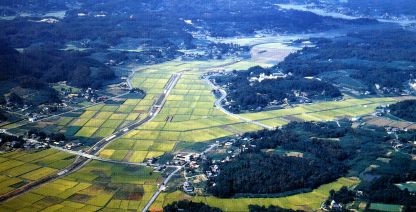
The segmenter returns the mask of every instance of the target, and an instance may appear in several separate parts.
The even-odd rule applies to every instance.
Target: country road
[[[143,209],[142,212],[147,212],[153,203],[164,189],[165,189],[171,178],[181,170],[186,167],[187,164],[182,165],[184,166],[176,166],[176,170],[169,174],[167,178],[164,180],[163,184],[159,186],[158,190],[153,194],[152,198],[151,198]],[[217,144],[212,144],[206,149],[202,152],[199,154],[203,155],[210,151],[219,145]]]
[[[160,185],[157,190],[153,195],[146,205],[143,209],[142,212],[147,212],[153,203],[157,198],[162,191],[166,188],[166,186],[172,177],[182,169],[183,169],[185,165],[183,166],[181,166],[177,167],[177,169],[168,175],[168,177],[164,180],[163,184]]]
[[[204,81],[209,84],[212,88],[217,90],[220,91],[221,95],[222,96],[215,101],[215,106],[219,109],[224,113],[235,118],[243,121],[249,123],[256,125],[269,130],[273,130],[274,128],[274,127],[263,124],[257,121],[254,121],[249,119],[230,112],[223,107],[222,103],[225,99],[227,95],[226,91],[218,86],[217,86],[212,82],[210,81],[209,76],[205,78],[204,77]]]

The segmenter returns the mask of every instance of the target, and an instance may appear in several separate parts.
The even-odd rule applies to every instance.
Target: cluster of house
[[[338,204],[335,200],[331,200],[329,204],[326,204],[326,202],[323,202],[320,209],[324,211],[343,211],[343,207],[339,202]]]
[[[375,109],[377,110],[373,113],[373,116],[375,116],[379,117],[384,115],[390,113],[390,108],[389,110],[388,105],[383,105],[381,106]]]
[[[28,113],[24,115],[27,117],[28,117],[28,121],[30,122],[34,122],[45,117],[45,115],[43,115],[35,113]]]
[[[23,145],[24,148],[27,149],[35,149],[40,150],[49,148],[49,144],[48,143],[43,141],[44,142],[40,142],[32,139],[28,139]]]
[[[270,80],[283,79],[288,77],[292,73],[286,74],[285,74],[281,72],[276,72],[278,73],[273,73],[270,75],[266,75],[265,73],[261,73],[258,77],[253,77],[249,78],[249,82],[261,82],[265,80]]]
[[[171,162],[168,162],[170,166],[171,165],[176,165],[181,166],[186,164],[187,167],[192,168],[198,168],[199,166],[198,162],[197,164],[198,159],[200,159],[201,155],[197,153],[191,153],[181,152],[176,154]]]
[[[75,149],[76,148],[82,146],[82,143],[78,142],[72,142],[65,144],[64,147],[65,148],[69,150]],[[55,145],[57,143],[57,145],[62,146],[64,143],[64,141],[58,141],[60,142],[54,142]]]
[[[97,17],[106,17],[107,15],[103,12],[102,11],[100,12],[96,13],[98,12],[91,13],[93,12],[89,13],[81,12],[77,13],[77,16],[80,17],[90,16]]]
[[[69,94],[68,97],[77,98],[84,98],[84,99],[94,103],[95,102],[97,101],[98,95],[97,95],[95,90],[91,88],[87,88],[87,89],[82,91],[79,93]]]

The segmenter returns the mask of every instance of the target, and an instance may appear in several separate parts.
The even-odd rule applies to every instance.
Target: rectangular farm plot
[[[108,119],[110,120],[105,121],[101,127],[106,128],[111,128],[115,129],[119,127],[124,121],[122,120],[114,120]]]
[[[110,158],[113,154],[115,151],[116,150],[110,149],[105,149],[101,151],[99,155],[100,155],[100,157],[106,158]]]
[[[94,116],[96,113],[96,111],[88,111],[88,110],[84,112],[80,117],[82,119],[89,119],[93,117],[94,117]]]
[[[80,118],[76,119],[69,125],[72,126],[77,126],[81,127],[85,125],[89,120],[90,119],[78,119]]]
[[[0,164],[0,172],[3,172],[11,169],[25,164],[24,162],[19,161],[10,159],[10,160],[4,162]]]
[[[147,158],[152,158],[161,156],[165,153],[164,152],[158,151],[149,151],[146,157]]]
[[[125,113],[129,113],[133,111],[135,107],[136,106],[128,105],[121,105],[117,110],[116,112]]]
[[[108,119],[112,114],[112,112],[104,112],[106,111],[97,113],[95,117],[93,118],[100,119]]]
[[[128,160],[129,162],[133,162],[138,163],[143,162],[146,157],[148,152],[146,151],[133,151],[129,159]]]
[[[99,104],[97,105],[96,105],[86,108],[86,110],[91,111],[97,111],[101,110],[104,106],[104,104]]]
[[[153,140],[157,139],[159,135],[159,131],[151,131],[139,130],[141,131],[137,131],[137,132],[133,137],[136,139],[142,139]]]
[[[133,150],[138,151],[145,151],[149,150],[149,149],[154,143],[154,141],[148,140],[135,140],[134,147],[133,145]]]
[[[57,169],[54,169],[46,167],[42,167],[42,168],[35,170],[31,172],[27,173],[23,175],[22,174],[22,178],[24,178],[30,180],[38,180],[51,174],[57,171]]]
[[[129,151],[127,150],[115,150],[111,156],[110,159],[117,160],[123,160],[126,156]]]
[[[93,118],[94,119],[90,119],[87,123],[85,123],[84,127],[99,127],[107,120],[103,119],[99,119]]]
[[[93,127],[83,127],[74,135],[81,137],[91,137],[98,129],[99,128]]]
[[[130,105],[135,106],[140,103],[141,100],[139,99],[128,99],[122,104],[125,105]]]
[[[140,113],[130,113],[126,118],[127,121],[133,121],[137,120],[140,116]]]
[[[107,149],[122,150],[131,150],[137,141],[132,139],[118,139],[112,142],[108,145]]]
[[[111,136],[112,134],[115,130],[114,128],[100,128],[95,132],[94,137],[104,138],[105,137]]]
[[[33,164],[23,164],[23,165],[15,167],[4,172],[1,174],[5,174],[9,176],[14,177],[19,176],[32,171],[36,169],[40,168],[40,166]]]
[[[127,118],[128,114],[116,113],[115,113],[111,115],[109,119],[114,120],[123,120]]]
[[[103,106],[100,110],[101,111],[111,112],[115,112],[118,108],[120,106],[116,105],[107,105]]]
[[[154,151],[164,152],[168,152],[172,151],[175,146],[176,142],[154,142],[154,143],[149,149],[149,150]]]
[[[180,134],[180,132],[163,131],[160,131],[160,133],[157,139],[157,140],[168,141],[175,141],[179,140]]]
[[[69,124],[73,119],[72,117],[61,117],[58,122],[58,125],[63,126],[65,126]]]

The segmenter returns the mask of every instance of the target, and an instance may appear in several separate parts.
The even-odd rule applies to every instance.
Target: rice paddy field
[[[119,99],[116,103],[108,104],[101,104],[89,107],[82,111],[65,115],[56,120],[51,121],[43,126],[37,126],[45,129],[52,127],[68,136],[100,139],[111,135],[116,131],[147,116],[152,104],[162,93],[172,74],[182,72],[182,76],[169,95],[164,106],[157,116],[151,121],[130,132],[122,138],[113,142],[100,152],[100,157],[131,162],[141,162],[148,158],[156,157],[174,151],[178,142],[185,142],[190,143],[211,141],[225,137],[261,129],[261,127],[227,115],[214,106],[215,98],[211,92],[212,88],[200,78],[202,73],[224,66],[234,66],[239,63],[248,61],[242,61],[235,63],[231,60],[193,61],[187,62],[175,61],[143,67],[136,71],[131,81],[132,85],[146,91],[146,96],[142,99]],[[396,99],[387,98],[357,99],[350,98],[344,101],[336,102],[324,102],[313,104],[296,106],[292,108],[253,113],[241,114],[242,117],[257,121],[268,126],[278,127],[293,121],[325,121],[343,117],[352,117],[372,113],[377,106],[394,102]]]
[[[121,98],[113,103],[95,105],[84,110],[67,114],[57,118],[37,123],[35,127],[61,132],[67,136],[83,138],[104,138],[131,123],[136,122],[146,117],[155,100],[160,96],[173,73],[183,72],[182,76],[169,95],[165,104],[157,116],[152,120],[107,145],[100,153],[100,157],[129,162],[141,162],[148,158],[157,157],[176,150],[177,145],[194,144],[220,139],[229,136],[262,129],[258,126],[227,115],[214,106],[215,98],[211,92],[212,88],[200,79],[202,73],[213,70],[245,68],[254,64],[249,61],[219,60],[217,61],[194,61],[190,62],[174,61],[138,69],[131,81],[133,86],[146,91],[146,96],[142,99]],[[93,161],[81,169],[60,179],[50,182],[5,202],[0,205],[0,211],[98,211],[142,210],[157,188],[157,184],[163,180],[160,174],[149,168],[107,163]],[[373,98],[359,99],[349,98],[343,101],[319,103],[295,106],[291,108],[252,113],[240,114],[242,117],[276,127],[284,125],[292,121],[325,121],[345,117],[353,117],[372,113],[377,106],[394,103],[401,100],[390,98]],[[310,192],[278,198],[255,198],[221,199],[209,196],[205,197],[199,196],[191,197],[179,191],[161,194],[152,206],[152,210],[161,210],[164,205],[179,199],[190,199],[204,202],[212,206],[221,208],[226,211],[247,211],[249,204],[274,205],[286,208],[309,210],[319,208],[321,202],[327,197],[329,190],[357,184],[359,180],[347,178],[341,178],[335,182],[324,185]],[[73,162],[74,157],[64,153],[49,149],[37,153],[15,152],[0,154],[0,165],[1,193],[9,192],[28,182],[35,181],[68,165]]]
[[[51,149],[34,152],[22,151],[15,151],[0,154],[0,195],[5,194],[21,187],[31,182],[36,181],[56,172],[61,169],[69,165],[74,161],[75,157],[69,154]]]
[[[116,165],[94,161],[75,173],[69,175],[65,177],[43,185],[8,201],[0,205],[0,211],[95,211],[100,210],[105,211],[136,210],[141,210],[153,194],[161,180],[161,176],[157,173],[152,173],[151,168]]]
[[[118,159],[131,162],[141,162],[145,159],[160,156],[167,152],[173,151],[178,142],[203,142],[250,131],[261,130],[258,126],[246,123],[234,118],[228,116],[219,110],[214,105],[215,99],[211,92],[210,86],[200,79],[200,74],[190,71],[183,74],[181,78],[171,92],[163,108],[157,116],[151,121],[130,132],[121,139],[115,141],[102,151],[100,156],[105,158]],[[140,80],[135,78],[136,83],[145,79]],[[156,77],[161,78],[162,76]]]
[[[347,99],[343,101],[322,102],[313,104],[295,106],[291,108],[253,113],[240,114],[243,117],[273,126],[280,126],[289,121],[328,121],[343,118],[348,118],[370,114],[375,111],[376,108],[381,105],[387,105],[398,101],[397,99],[389,98],[366,98],[362,99]]]
[[[323,185],[315,189],[310,192],[292,195],[284,197],[274,198],[244,198],[232,199],[234,198],[226,199],[218,198],[210,196],[206,197],[200,196],[194,196],[196,197],[189,196],[182,192],[178,191],[159,196],[152,209],[156,211],[161,209],[163,206],[175,201],[182,199],[188,199],[197,202],[202,202],[214,207],[220,208],[225,211],[248,211],[248,206],[252,204],[254,205],[267,206],[271,205],[298,210],[312,211],[318,209],[323,201],[328,197],[329,192],[331,189],[338,190],[344,186],[353,186],[358,184],[360,182],[355,178],[341,178],[334,182]]]

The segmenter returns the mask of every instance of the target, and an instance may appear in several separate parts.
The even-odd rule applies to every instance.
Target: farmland
[[[114,166],[110,164],[96,162],[92,162],[77,172],[34,189],[5,203],[0,206],[0,210],[4,211],[23,210],[47,210],[72,211],[76,210],[89,211],[96,211],[100,209],[117,210],[141,210],[156,188],[156,184],[161,180],[160,175],[156,173],[151,173],[151,169],[147,168],[126,166]]]
[[[344,186],[352,186],[359,183],[358,179],[341,178],[334,182],[320,186],[320,187],[310,192],[300,194],[290,195],[285,197],[271,198],[248,198],[228,199],[224,199],[213,197],[208,197],[198,196],[192,197],[178,191],[161,196],[159,198],[154,206],[155,211],[162,206],[170,203],[179,199],[188,199],[197,202],[202,202],[214,207],[222,208],[225,211],[247,211],[250,204],[267,206],[272,205],[278,206],[284,208],[290,208],[296,210],[304,210],[308,211],[319,208],[321,203],[327,198],[328,194],[331,189],[337,190]]]
[[[56,121],[60,130],[77,137],[105,137],[110,135],[116,130],[145,116],[156,98],[161,93],[171,74],[180,71],[187,70],[169,95],[163,108],[157,116],[151,121],[130,132],[121,138],[116,140],[109,145],[100,153],[100,157],[131,162],[141,162],[147,158],[160,156],[167,152],[173,152],[178,142],[192,143],[197,142],[203,142],[246,132],[260,130],[258,126],[244,122],[238,119],[228,116],[214,106],[215,99],[211,92],[211,87],[199,78],[202,72],[195,67],[208,67],[203,63],[184,63],[172,62],[164,66],[156,65],[137,71],[132,80],[133,86],[145,90],[147,94],[144,99],[122,99],[116,104],[102,104],[90,107],[74,116],[63,116]],[[325,102],[308,105],[301,105],[286,109],[268,111],[256,113],[242,114],[243,117],[273,126],[281,126],[293,120],[314,121],[330,120],[342,117],[352,117],[370,113],[380,104],[388,104],[397,100],[389,98],[351,99],[338,102]],[[63,179],[69,179],[73,182],[78,182],[69,176]],[[82,175],[82,170],[73,175]],[[33,178],[37,178],[38,174],[34,173]],[[117,202],[109,204],[117,206]],[[89,180],[94,177],[86,176]],[[94,205],[98,207],[103,207],[103,205]],[[212,202],[209,198],[205,201]],[[113,176],[107,175],[113,180]]]
[[[155,118],[110,143],[99,153],[100,157],[114,160],[137,163],[142,162],[147,159],[178,151],[178,146],[185,147],[243,133],[263,129],[258,126],[228,115],[214,106],[216,100],[211,91],[212,87],[201,79],[202,73],[219,69],[232,70],[238,67],[243,69],[258,63],[252,61],[218,60],[216,61],[174,61],[138,68],[131,79],[132,86],[145,90],[146,95],[143,99],[119,98],[110,103],[96,105],[52,119],[33,124],[30,126],[63,133],[67,136],[77,138],[104,138],[125,127],[146,117],[155,101],[162,93],[172,74],[183,72],[181,77],[169,95],[162,109]],[[93,161],[78,171],[62,178],[45,184],[1,205],[0,209],[5,211],[14,210],[72,210],[93,211],[102,209],[107,210],[141,210],[157,189],[157,184],[163,180],[162,176],[150,168],[137,167]],[[344,101],[324,102],[301,105],[294,105],[288,108],[261,112],[240,114],[244,118],[257,121],[268,126],[279,127],[293,121],[322,121],[359,116],[372,113],[377,106],[388,104],[402,100],[393,98],[367,98],[359,99],[348,97]],[[324,185],[310,192],[277,198],[259,198],[221,199],[210,196],[204,197],[200,196],[192,197],[178,191],[161,194],[151,207],[156,210],[173,201],[181,199],[190,199],[204,202],[212,206],[221,208],[227,211],[246,211],[249,204],[267,205],[275,205],[286,208],[309,210],[319,208],[320,204],[328,195],[329,189],[338,189],[343,186],[351,186],[358,183],[356,179],[341,178],[335,182]],[[26,181],[33,181],[63,168],[73,161],[59,160],[41,166],[37,160],[33,163],[19,162],[10,167],[8,162],[16,160],[11,153],[6,153],[0,164],[0,173],[5,172],[3,190],[7,192]],[[16,176],[9,179],[10,173]],[[31,159],[35,156],[26,156]],[[45,150],[44,152],[57,150]]]
[[[0,196],[31,182],[36,181],[51,174],[56,172],[72,163],[75,157],[66,153],[51,149],[35,152],[21,151],[16,151],[0,154],[0,175],[1,183],[0,185],[1,189]]]
[[[101,155],[102,157],[115,159],[116,158],[131,162],[140,162],[144,159],[163,155],[164,153],[173,151],[177,142],[202,142],[245,132],[259,130],[260,128],[254,125],[248,124],[227,116],[214,106],[215,99],[211,92],[211,88],[200,79],[200,74],[196,72],[185,72],[170,94],[163,108],[157,116],[151,121],[130,132],[121,139],[116,141],[108,147]],[[162,75],[153,73],[149,70],[145,70],[144,74],[135,77],[133,81],[137,86],[146,88],[148,92],[157,94],[163,87],[163,82],[159,87],[156,81],[151,79],[163,79]],[[145,84],[150,78],[151,83]]]
[[[343,101],[333,102],[324,102],[313,104],[295,106],[291,108],[254,113],[241,114],[244,117],[250,119],[267,123],[273,126],[279,126],[287,120],[310,121],[327,121],[342,118],[349,118],[369,114],[373,112],[377,106],[389,104],[398,101],[397,99],[389,98],[364,98],[362,99],[347,99]]]

